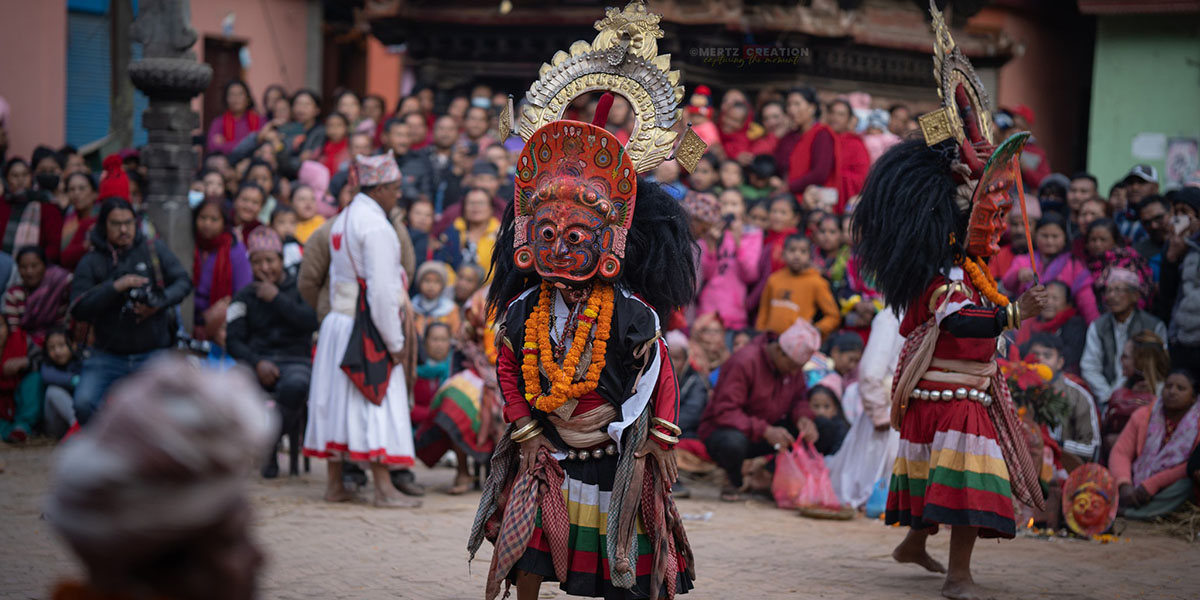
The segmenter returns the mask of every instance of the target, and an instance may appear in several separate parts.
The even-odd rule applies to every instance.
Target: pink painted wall
[[[242,0],[203,0],[191,2],[192,24],[198,35],[196,50],[198,60],[203,61],[204,37],[223,37],[222,21],[231,11],[235,16],[232,38],[246,42],[252,63],[244,75],[258,104],[261,102],[262,93],[271,84],[280,83],[290,92],[304,86],[306,81],[307,5],[306,0],[265,0],[253,2]],[[223,86],[226,82],[213,81],[212,85]]]
[[[367,37],[367,59],[366,94],[380,94],[385,100],[385,112],[390,113],[396,106],[400,98],[404,63],[403,55],[390,53],[377,37],[372,35]]]
[[[65,142],[67,15],[65,0],[0,0],[0,58],[0,95],[11,105],[6,124],[9,140],[9,156],[20,156],[28,159],[34,147],[44,143],[57,148]]]

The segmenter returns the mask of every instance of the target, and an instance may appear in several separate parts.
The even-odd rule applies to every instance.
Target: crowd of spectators
[[[258,100],[243,81],[224,85],[225,108],[195,140],[202,157],[188,198],[193,214],[194,251],[191,276],[144,216],[145,171],[133,149],[106,157],[96,174],[74,147],[38,147],[29,158],[4,155],[1,205],[0,434],[17,443],[36,432],[61,437],[102,409],[107,388],[192,332],[213,367],[246,364],[283,413],[286,431],[303,422],[313,337],[328,310],[329,226],[357,191],[350,166],[355,156],[392,152],[402,173],[400,201],[390,217],[400,244],[420,353],[413,412],[416,432],[442,385],[466,368],[478,374],[486,319],[466,313],[488,283],[491,258],[503,210],[511,198],[520,137],[498,140],[496,120],[509,95],[481,84],[459,94],[418,87],[392,107],[381,98],[340,89],[333,97],[273,86]],[[883,108],[862,92],[830,99],[807,87],[750,94],[733,87],[719,96],[699,85],[686,105],[687,120],[710,147],[691,174],[669,160],[645,176],[685,205],[697,243],[700,282],[695,305],[675,315],[665,327],[681,389],[682,446],[698,471],[719,466],[730,484],[722,495],[734,500],[753,486],[741,471],[746,460],[804,438],[829,455],[859,452],[851,425],[863,418],[871,430],[886,432],[882,379],[895,352],[869,350],[889,307],[857,270],[848,225],[872,163],[901,139],[919,134],[915,115],[902,103]],[[1035,138],[1020,157],[1029,205],[1010,214],[1008,240],[989,268],[1004,292],[1014,298],[1037,281],[1052,290],[1046,310],[1010,336],[1021,352],[1054,368],[1054,382],[1072,402],[1071,420],[1054,429],[1064,471],[1084,462],[1107,462],[1123,485],[1121,502],[1134,511],[1188,497],[1184,462],[1197,445],[1196,370],[1200,363],[1200,180],[1168,192],[1152,166],[1134,165],[1104,196],[1091,173],[1054,174]],[[814,324],[822,349],[809,357],[792,352],[786,336],[798,320]],[[1033,111],[1021,105],[994,114],[998,137],[1035,126]],[[624,142],[635,124],[629,104],[618,96],[605,126]],[[590,122],[597,99],[586,95],[567,107],[566,117]],[[464,463],[479,450],[456,448],[460,464],[459,491],[467,481]],[[496,426],[498,407],[474,424],[481,430]],[[180,322],[184,302],[192,303],[190,328]]]

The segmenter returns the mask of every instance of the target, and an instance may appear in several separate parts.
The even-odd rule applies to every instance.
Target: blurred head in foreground
[[[250,534],[251,511],[243,487],[251,465],[268,447],[276,428],[253,379],[239,370],[221,373],[200,370],[179,358],[161,358],[115,387],[101,416],[58,451],[46,516],[83,563],[90,579],[86,585],[66,584],[59,595],[73,587],[116,597],[165,597],[181,600],[253,598],[263,556]]]

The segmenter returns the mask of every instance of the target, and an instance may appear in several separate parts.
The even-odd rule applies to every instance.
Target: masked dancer
[[[890,149],[872,169],[853,219],[855,249],[864,271],[902,317],[900,333],[906,337],[892,389],[891,425],[900,431],[900,444],[891,479],[886,514],[887,523],[910,526],[908,535],[892,554],[897,561],[916,563],[932,571],[947,571],[926,552],[926,539],[942,525],[951,527],[949,567],[941,594],[949,598],[974,599],[986,595],[973,581],[969,563],[976,538],[1012,538],[1015,534],[1013,498],[1032,506],[1043,506],[1042,491],[1007,389],[994,360],[1000,335],[1040,313],[1045,289],[1038,284],[1012,302],[998,291],[985,262],[996,253],[1011,205],[1010,189],[1021,186],[1017,159],[1028,134],[1020,132],[994,147],[986,91],[960,49],[956,48],[940,12],[931,4],[936,36],[935,65],[944,106],[920,118],[924,139],[906,141]]]
[[[509,429],[498,442],[469,544],[472,557],[485,537],[495,545],[484,597],[494,599],[505,581],[516,586],[519,600],[535,600],[542,581],[555,581],[570,595],[623,599],[673,597],[690,589],[694,577],[691,550],[670,491],[676,476],[678,391],[661,328],[668,314],[691,301],[695,289],[693,243],[684,209],[658,186],[637,179],[671,154],[683,91],[666,57],[657,55],[658,15],[648,14],[639,1],[622,10],[610,8],[596,27],[600,32],[592,43],[577,42],[541,69],[541,79],[531,87],[520,133],[527,142],[516,163],[515,201],[506,211],[497,242],[489,300],[500,322],[497,376]],[[637,123],[630,143],[623,147],[603,126],[612,97],[604,94],[592,124],[559,119],[574,95],[604,89],[632,100]],[[686,167],[698,160],[705,146],[688,129],[674,155]]]

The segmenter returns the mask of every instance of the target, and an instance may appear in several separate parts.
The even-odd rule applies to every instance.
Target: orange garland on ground
[[[572,398],[578,398],[594,390],[605,365],[605,352],[610,333],[615,291],[611,285],[600,285],[594,289],[577,324],[573,340],[561,367],[556,363],[549,337],[553,312],[555,287],[547,282],[542,283],[538,304],[525,322],[522,369],[526,400],[542,412],[553,412]],[[589,336],[594,328],[595,334],[592,344],[591,362],[584,380],[574,383],[576,371]],[[551,385],[549,393],[541,393],[539,365],[546,373]]]
[[[996,282],[982,259],[977,257],[972,260],[968,257],[960,261],[961,266],[968,276],[972,284],[984,297],[997,306],[1006,307],[1010,303],[1009,299],[1000,292]]]

